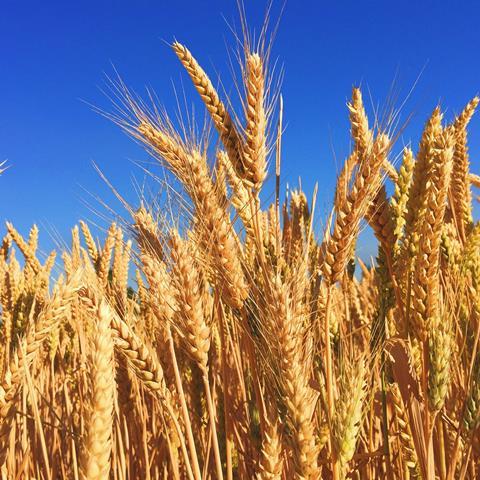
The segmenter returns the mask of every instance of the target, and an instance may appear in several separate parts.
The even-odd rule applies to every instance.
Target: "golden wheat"
[[[0,478],[149,479],[263,479],[268,480],[370,478],[444,480],[479,478],[480,472],[480,225],[474,218],[472,187],[480,187],[480,177],[471,171],[468,144],[469,123],[479,101],[476,97],[446,126],[439,105],[425,124],[418,148],[406,146],[398,168],[391,159],[396,148],[394,125],[370,123],[360,89],[354,88],[345,114],[349,116],[352,146],[338,177],[332,207],[322,234],[317,227],[317,190],[310,201],[300,187],[281,191],[282,104],[273,91],[267,53],[247,42],[240,54],[242,108],[235,113],[233,99],[222,100],[204,70],[186,47],[176,42],[172,46],[198,92],[216,130],[199,138],[190,129],[171,120],[155,104],[150,108],[123,89],[127,119],[115,119],[170,173],[182,188],[165,206],[145,201],[127,207],[132,219],[110,224],[102,244],[84,220],[72,229],[71,247],[59,252],[64,266],[55,263],[56,252],[41,256],[39,230],[35,224],[25,238],[9,221],[0,246]],[[378,241],[378,255],[369,266],[356,257],[356,245],[364,225],[370,225]],[[268,163],[275,154],[275,198],[269,203]]]

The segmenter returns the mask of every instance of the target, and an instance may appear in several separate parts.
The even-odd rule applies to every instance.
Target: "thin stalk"
[[[438,424],[438,447],[439,453],[440,479],[445,480],[447,474],[446,467],[445,447],[444,430],[443,419],[439,416],[437,426]]]
[[[333,418],[334,412],[333,372],[331,347],[330,342],[330,320],[331,298],[331,288],[330,284],[327,288],[327,296],[324,323],[325,358],[326,381],[327,399],[327,408],[330,425]],[[339,465],[336,456],[333,440],[331,441],[331,455],[333,480],[339,480]]]
[[[469,465],[470,457],[472,449],[472,445],[470,444],[468,448],[462,468],[459,476],[459,480],[464,480],[466,476],[468,465]]]
[[[276,157],[275,180],[275,198],[276,206],[275,210],[276,214],[276,225],[277,229],[276,236],[276,243],[277,255],[280,255],[281,248],[280,237],[280,192],[281,158],[281,149],[283,121],[283,98],[280,94],[279,103],[279,114],[277,135],[276,142]]]
[[[226,472],[227,480],[233,480],[233,472],[232,449],[233,445],[230,434],[231,429],[230,426],[230,417],[228,414],[228,406],[227,389],[223,388],[224,404],[224,412],[226,449]],[[220,323],[219,321],[222,346],[222,379],[225,386],[229,382],[226,353],[227,348],[226,341],[226,334],[224,324],[225,319],[223,309],[221,305],[219,305]]]
[[[382,431],[384,439],[384,447],[385,451],[386,463],[387,477],[391,480],[394,478],[392,470],[389,440],[388,425],[388,413],[387,406],[386,387],[386,383],[384,366],[386,362],[384,352],[382,352],[381,380],[382,390],[382,414],[383,418],[382,427]]]
[[[213,400],[212,398],[210,385],[208,377],[208,372],[207,368],[203,368],[202,375],[203,380],[207,399],[207,403],[209,414],[213,448],[215,460],[217,476],[217,480],[223,480],[222,462],[221,461],[216,425],[215,412]]]
[[[169,347],[175,378],[176,386],[178,390],[182,414],[186,428],[187,438],[189,449],[193,464],[193,472],[195,476],[195,480],[201,480],[201,473],[191,424],[190,418],[183,388],[183,384],[181,378],[176,357],[175,348],[170,327],[167,325],[167,332]]]
[[[188,477],[191,480],[195,480],[193,474],[190,460],[187,449],[185,444],[185,440],[180,426],[176,418],[175,412],[169,403],[167,402],[165,406],[166,409],[171,418],[171,419],[178,434],[181,448],[185,463],[187,471]]]
[[[460,451],[461,439],[460,428],[457,434],[451,457],[451,459],[447,475],[446,480],[453,480],[456,469],[456,466],[458,462],[458,458]]]
[[[34,417],[37,430],[40,440],[41,449],[43,462],[44,462],[46,473],[46,477],[50,480],[52,479],[52,475],[50,467],[49,458],[47,453],[47,449],[44,432],[41,419],[34,387],[30,373],[26,362],[24,362],[24,371],[30,397],[31,401],[31,405],[34,413]],[[24,345],[20,343],[19,347],[22,351],[22,356],[25,357]]]

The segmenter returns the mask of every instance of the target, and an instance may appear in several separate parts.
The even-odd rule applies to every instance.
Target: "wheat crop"
[[[352,149],[339,175],[330,215],[319,230],[316,194],[309,200],[301,188],[284,191],[281,177],[283,124],[281,97],[275,94],[264,43],[247,42],[241,53],[242,102],[236,112],[186,46],[176,42],[171,47],[200,95],[214,132],[200,137],[170,120],[159,107],[148,107],[121,84],[115,86],[123,108],[111,117],[165,169],[172,185],[181,185],[175,212],[169,217],[155,202],[129,206],[131,218],[111,224],[101,244],[84,220],[72,229],[71,247],[44,257],[38,253],[39,231],[35,224],[25,238],[9,221],[0,248],[0,476],[4,479],[278,479],[474,479],[480,477],[480,224],[474,218],[472,189],[480,186],[479,177],[469,170],[468,125],[479,101],[476,96],[449,124],[438,105],[428,118],[418,147],[406,147],[397,159],[394,127],[369,120],[361,91],[355,87],[345,111],[351,126]],[[378,242],[377,258],[369,265],[356,256],[356,242],[365,224],[371,227]],[[274,176],[276,193],[267,192]],[[7,171],[0,182],[9,182]]]

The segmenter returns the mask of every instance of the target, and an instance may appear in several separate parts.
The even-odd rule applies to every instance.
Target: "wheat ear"
[[[335,413],[332,425],[332,430],[336,453],[336,459],[339,464],[339,469],[343,479],[346,475],[347,463],[351,460],[355,451],[357,439],[362,418],[362,413],[363,399],[365,395],[365,363],[364,359],[360,359],[350,373],[345,371],[341,377],[339,389],[339,395],[335,407]]]
[[[246,140],[244,150],[245,175],[247,182],[252,183],[257,192],[261,187],[266,175],[266,159],[267,155],[266,134],[266,127],[267,121],[265,107],[265,84],[264,67],[262,59],[257,53],[247,55],[246,68],[246,85],[247,95],[245,109],[246,107],[246,121],[245,134]]]
[[[419,215],[423,219],[422,223],[417,225],[418,233],[418,252],[415,258],[415,275],[412,287],[412,313],[410,319],[417,335],[422,342],[427,339],[427,334],[433,322],[438,320],[439,290],[439,259],[441,235],[441,229],[445,212],[447,196],[452,165],[453,141],[450,131],[446,131],[438,137],[434,143],[432,165],[429,182],[425,191]]]
[[[180,441],[182,453],[185,461],[188,477],[191,480],[195,479],[192,469],[186,446],[184,437],[176,411],[173,405],[172,394],[166,385],[162,367],[153,348],[148,345],[137,336],[126,322],[109,307],[111,314],[111,328],[114,334],[114,342],[115,346],[125,357],[128,363],[137,377],[148,390],[161,401],[173,424]],[[80,292],[82,300],[88,308],[95,310],[98,300],[94,292],[87,288],[83,288]]]
[[[475,111],[479,102],[479,98],[475,97],[467,105],[463,111],[456,119],[453,126],[455,142],[453,158],[453,164],[451,184],[451,198],[452,208],[460,234],[461,238],[465,239],[467,231],[471,228],[473,221],[472,217],[471,194],[469,178],[469,172],[470,166],[467,142],[467,126]]]
[[[235,169],[243,179],[245,175],[245,169],[242,159],[242,141],[230,116],[219,96],[206,73],[200,66],[191,53],[185,46],[175,41],[172,47],[180,61],[187,71],[194,85],[201,97],[212,118],[214,124],[226,149],[228,155]]]
[[[90,387],[88,393],[88,406],[86,432],[82,442],[83,450],[80,462],[80,477],[84,480],[108,480],[110,476],[110,459],[112,447],[113,408],[114,392],[113,341],[110,327],[111,321],[111,313],[105,302],[101,300],[96,313],[96,326],[94,330],[93,346],[91,356],[89,360],[90,370]]]
[[[265,423],[265,427],[263,434],[261,452],[258,468],[257,479],[260,480],[282,480],[282,475],[283,462],[282,453],[282,438],[280,432],[278,421],[267,418]]]

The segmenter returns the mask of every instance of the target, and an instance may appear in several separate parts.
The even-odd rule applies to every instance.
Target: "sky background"
[[[147,84],[170,113],[175,114],[176,105],[173,86],[184,91],[188,101],[198,105],[198,98],[176,57],[166,44],[175,38],[187,45],[215,82],[219,75],[228,91],[233,86],[228,56],[235,41],[228,25],[240,28],[235,0],[189,1],[86,1],[76,2],[3,0],[0,18],[0,160],[7,159],[10,167],[0,178],[0,235],[5,231],[4,220],[11,220],[24,235],[35,221],[41,228],[41,246],[46,250],[53,245],[52,235],[67,238],[71,227],[81,218],[102,224],[89,205],[100,206],[87,192],[92,192],[121,214],[122,210],[92,166],[94,161],[123,196],[135,204],[137,200],[134,181],[141,183],[145,174],[135,163],[147,160],[146,154],[115,125],[93,111],[86,102],[111,111],[111,105],[103,93],[105,74],[114,75],[113,64],[127,85],[141,94]],[[440,102],[450,120],[480,89],[478,20],[480,16],[480,2],[415,1],[381,2],[291,0],[286,3],[271,55],[285,68],[283,86],[285,130],[282,164],[282,182],[295,186],[300,175],[305,191],[310,195],[316,180],[319,186],[318,203],[319,218],[325,217],[332,199],[335,176],[350,147],[347,102],[353,85],[361,85],[370,114],[374,105],[384,105],[391,94],[394,81],[399,107],[418,78],[414,91],[402,109],[404,120],[413,115],[398,141],[399,148],[411,140],[415,150],[422,127],[431,110]],[[471,122],[470,150],[473,169],[480,174],[480,116]],[[244,0],[250,28],[258,30],[264,21],[265,2]],[[365,234],[359,247],[362,256],[376,253],[370,234]],[[282,4],[274,1],[272,17],[276,20]],[[204,115],[199,105],[196,109],[201,121]]]

